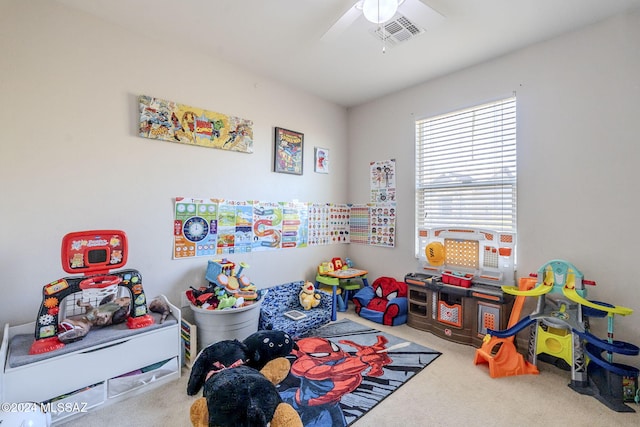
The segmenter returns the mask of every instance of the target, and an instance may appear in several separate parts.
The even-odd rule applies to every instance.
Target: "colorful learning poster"
[[[174,248],[173,255],[174,259],[189,257],[214,255],[216,251],[217,229],[217,209],[218,205],[216,199],[200,199],[186,198],[178,197],[175,202],[174,237]]]
[[[148,96],[142,95],[139,98],[139,136],[148,138],[174,142],[248,153],[253,153],[253,121],[214,112]]]
[[[283,216],[282,227],[282,239],[281,248],[293,248],[306,247],[308,242],[308,209],[306,203],[294,202],[281,202]]]
[[[368,244],[370,235],[370,205],[351,205],[350,230],[350,243]]]
[[[395,173],[396,175],[395,159],[378,162],[370,162],[370,176],[371,198],[371,202],[378,203],[395,202],[396,198],[395,194],[396,190],[396,182]]]
[[[350,243],[350,233],[349,229],[350,219],[350,209],[349,205],[343,204],[332,204],[330,207],[329,218],[330,216],[330,228],[329,230],[331,238],[330,243]]]
[[[244,253],[251,252],[252,248],[253,235],[252,231],[253,211],[253,202],[241,201],[232,202],[235,206],[235,216],[236,220],[233,253]]]
[[[396,216],[396,207],[395,203],[390,203],[382,204],[378,203],[370,205],[370,224],[371,232],[369,238],[369,244],[375,246],[394,247],[395,245],[396,228],[395,224]]]
[[[218,229],[217,254],[226,254],[250,252],[252,243],[252,202],[246,201],[220,200],[218,206]]]
[[[308,216],[309,238],[309,246],[324,245],[330,244],[331,240],[329,229],[329,204],[313,203],[309,205]]]
[[[244,201],[217,199],[201,199],[178,197],[175,202],[173,229],[173,259],[274,250],[343,243],[355,243],[391,247],[395,246],[395,227],[396,203],[370,203],[366,205],[333,204],[327,203]]]
[[[281,204],[277,202],[254,202],[253,209],[253,238],[252,251],[262,251],[279,249],[282,239],[282,222],[283,216]]]

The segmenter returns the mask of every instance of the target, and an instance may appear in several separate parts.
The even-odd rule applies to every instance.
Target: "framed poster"
[[[318,173],[329,173],[329,150],[325,148],[315,147],[314,154],[314,171]]]
[[[303,175],[303,150],[304,134],[299,132],[277,127],[275,129],[274,166],[274,171],[280,173],[285,173],[299,175]]]

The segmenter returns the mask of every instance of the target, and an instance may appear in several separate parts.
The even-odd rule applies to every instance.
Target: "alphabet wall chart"
[[[173,259],[180,259],[202,256],[276,250],[344,243],[356,243],[391,247],[395,246],[395,203],[372,203],[365,205],[299,202],[240,201],[211,198],[203,199],[176,197],[175,202],[173,232]]]

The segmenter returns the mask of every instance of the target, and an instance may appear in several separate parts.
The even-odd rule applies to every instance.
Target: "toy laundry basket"
[[[194,318],[197,328],[198,351],[213,343],[223,340],[230,340],[235,339],[242,341],[250,335],[258,330],[261,300],[258,300],[253,303],[244,307],[219,310],[214,310],[204,309],[191,304],[190,307],[194,314]]]

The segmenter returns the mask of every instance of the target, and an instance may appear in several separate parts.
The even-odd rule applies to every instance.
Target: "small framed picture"
[[[282,128],[276,127],[275,130],[274,165],[274,171],[280,173],[285,173],[299,175],[303,175],[303,152],[304,134],[302,133]]]
[[[315,147],[314,152],[314,171],[318,173],[329,173],[329,150],[325,148]]]

